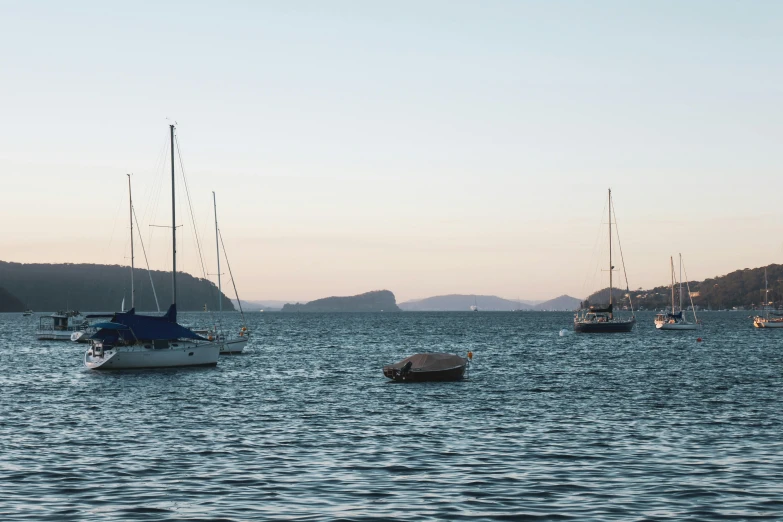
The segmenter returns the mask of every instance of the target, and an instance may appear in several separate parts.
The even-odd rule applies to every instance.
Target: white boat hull
[[[699,329],[701,325],[697,323],[676,323],[656,322],[656,328],[662,330],[695,330]]]
[[[757,319],[753,321],[756,328],[783,328],[783,321],[769,321],[762,319]]]
[[[50,340],[67,341],[71,340],[71,337],[74,332],[65,330],[67,331],[38,331],[36,334],[36,338],[39,340]]]
[[[248,340],[247,338],[238,338],[225,341],[220,341],[220,355],[234,355],[242,353],[246,344],[247,344]]]
[[[220,347],[217,343],[196,343],[188,341],[178,341],[172,343],[166,348],[153,348],[149,345],[139,345],[115,347],[102,350],[97,346],[93,346],[85,352],[84,363],[87,368],[97,370],[140,369],[200,366],[215,366],[218,362]]]

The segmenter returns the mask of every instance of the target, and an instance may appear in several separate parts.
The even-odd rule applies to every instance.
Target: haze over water
[[[745,313],[705,313],[702,332],[655,332],[651,314],[642,313],[635,333],[615,336],[557,335],[561,328],[570,328],[570,313],[249,314],[253,336],[246,355],[221,358],[217,369],[92,373],[82,366],[83,345],[32,341],[33,320],[14,314],[0,315],[0,520],[102,521],[107,520],[401,520],[712,520],[722,518],[779,520],[783,507],[783,371],[782,332],[754,330]],[[381,367],[420,350],[476,353],[467,381],[454,383],[391,384],[382,376]],[[184,322],[204,323],[206,314],[181,314]]]

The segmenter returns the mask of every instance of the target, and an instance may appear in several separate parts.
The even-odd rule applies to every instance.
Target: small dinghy
[[[469,359],[456,355],[444,353],[420,353],[406,358],[397,363],[382,367],[385,376],[397,382],[453,381],[462,380]]]

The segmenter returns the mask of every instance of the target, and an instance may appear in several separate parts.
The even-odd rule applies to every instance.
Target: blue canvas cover
[[[111,342],[120,340],[129,341],[141,341],[186,339],[207,340],[188,329],[176,323],[176,305],[172,304],[165,316],[157,316],[137,315],[134,309],[124,312],[118,312],[113,315],[110,322],[104,322],[94,325],[99,329],[91,338]]]
[[[669,313],[667,313],[667,317],[675,319],[682,319],[682,311],[679,312],[675,314]]]

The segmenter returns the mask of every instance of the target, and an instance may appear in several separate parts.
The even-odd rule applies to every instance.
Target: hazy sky
[[[607,188],[612,186],[631,288],[667,283],[669,256],[682,251],[691,280],[783,261],[783,35],[783,2],[698,1],[614,2],[395,1],[383,2],[0,2],[0,165],[4,198],[0,210],[0,260],[128,264],[126,173],[133,172],[136,206],[153,269],[170,269],[168,230],[148,225],[170,223],[168,165],[165,153],[169,120],[175,120],[209,272],[215,272],[210,191],[216,191],[222,231],[242,298],[303,300],[388,288],[401,300],[447,293],[476,293],[545,300],[564,293],[582,297],[607,284],[606,274],[596,270]],[[180,199],[183,270],[200,275],[184,199]]]

